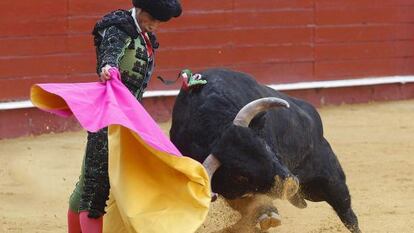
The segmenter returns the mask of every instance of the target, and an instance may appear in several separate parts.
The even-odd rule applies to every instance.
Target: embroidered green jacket
[[[129,11],[121,10],[114,11],[103,17],[103,19],[96,24],[92,34],[95,36],[95,42],[97,58],[97,73],[101,73],[101,68],[108,64],[114,67],[119,67],[122,78],[124,84],[138,100],[141,100],[144,91],[151,77],[153,71],[154,65],[155,49],[159,46],[153,33],[142,33],[135,18],[135,11],[133,9]]]

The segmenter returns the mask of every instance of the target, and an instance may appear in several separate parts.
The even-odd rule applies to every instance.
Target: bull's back
[[[170,135],[172,141],[184,155],[192,157],[201,162],[207,157],[210,152],[215,140],[220,136],[224,129],[230,125],[240,109],[247,104],[254,100],[265,97],[276,97],[284,99],[290,103],[293,111],[283,109],[271,112],[272,118],[283,120],[300,119],[304,118],[308,113],[303,111],[297,111],[297,108],[305,107],[312,111],[313,107],[303,101],[292,98],[270,88],[259,84],[249,75],[242,73],[224,69],[210,69],[202,72],[203,78],[207,80],[207,84],[198,89],[189,92],[181,90],[177,98],[173,109],[171,130]],[[278,131],[294,130],[299,132],[304,130],[298,129],[283,129],[285,123],[276,122],[273,127],[273,120],[269,120],[269,136],[278,135]],[[311,120],[314,117],[306,117]],[[289,132],[283,132],[284,136]]]

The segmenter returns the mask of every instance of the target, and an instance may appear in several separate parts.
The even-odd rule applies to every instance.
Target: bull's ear
[[[253,129],[254,131],[261,132],[265,125],[266,117],[266,112],[262,112],[258,114],[252,119],[252,120],[249,125],[249,128]]]

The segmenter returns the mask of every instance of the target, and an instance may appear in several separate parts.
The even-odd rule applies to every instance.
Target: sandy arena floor
[[[347,175],[355,212],[359,218],[361,228],[363,232],[384,233],[414,233],[414,100],[406,101],[325,107],[319,110],[324,122],[326,136],[337,154]],[[85,143],[85,132],[80,132],[55,134],[0,141],[0,233],[62,233],[66,232],[66,219],[67,199],[73,188],[78,176]],[[325,203],[308,203],[308,209],[300,210],[283,201],[275,201],[282,218],[282,225],[270,233],[307,233],[330,232],[348,232],[330,207]],[[212,205],[212,209],[206,222],[197,233],[208,233],[236,220],[237,216],[220,200]],[[163,128],[168,129],[169,125],[163,123]]]

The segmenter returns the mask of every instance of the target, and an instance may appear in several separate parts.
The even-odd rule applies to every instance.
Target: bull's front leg
[[[254,233],[266,231],[273,227],[281,226],[281,219],[276,208],[273,204],[271,198],[262,194],[258,194],[254,196],[232,200],[227,200],[230,206],[241,214],[241,218],[238,222],[233,225],[226,228],[218,232],[221,233]],[[257,223],[260,227],[260,229],[256,227]]]

